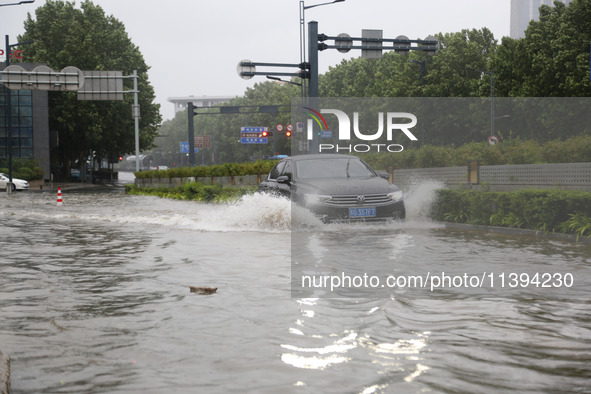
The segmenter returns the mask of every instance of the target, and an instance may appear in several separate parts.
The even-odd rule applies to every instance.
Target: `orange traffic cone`
[[[60,189],[58,186],[57,201],[57,205],[60,206],[63,204],[62,199],[61,187]]]

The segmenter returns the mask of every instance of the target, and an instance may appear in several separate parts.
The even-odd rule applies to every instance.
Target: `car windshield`
[[[296,162],[297,175],[299,179],[318,178],[339,178],[362,177],[370,177],[375,176],[374,172],[360,160],[353,158],[341,158],[337,159],[315,159],[303,160]]]

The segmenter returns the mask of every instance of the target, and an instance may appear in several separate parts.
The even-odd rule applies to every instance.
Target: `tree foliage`
[[[589,72],[589,54],[591,38],[591,0],[573,0],[568,6],[558,1],[551,7],[543,5],[540,9],[540,20],[531,22],[525,33],[525,38],[516,40],[505,37],[491,65],[498,70],[498,79],[500,83],[496,86],[500,95],[509,96],[538,97],[591,97],[591,86]]]
[[[327,97],[484,97],[478,111],[467,107],[461,116],[467,117],[462,130],[446,127],[444,132],[425,130],[425,143],[437,145],[461,145],[466,143],[484,141],[489,134],[490,126],[486,99],[491,95],[491,75],[494,70],[494,92],[496,98],[535,97],[590,97],[591,93],[589,54],[591,38],[591,0],[574,0],[567,6],[557,1],[553,7],[542,6],[539,21],[531,21],[523,39],[503,37],[500,44],[488,28],[436,34],[441,49],[432,58],[419,51],[412,51],[406,56],[387,51],[381,59],[354,58],[329,68],[328,72],[320,76],[319,96]],[[506,141],[532,139],[539,145],[549,141],[591,134],[591,127],[570,126],[574,123],[565,124],[562,114],[567,113],[571,119],[583,119],[587,110],[569,100],[545,102],[532,100],[527,103],[530,112],[535,114],[519,122],[516,116],[508,117],[504,103],[509,108],[517,101],[496,99],[497,115],[505,119],[497,121],[496,130]],[[243,147],[237,141],[240,127],[248,125],[268,125],[271,121],[268,115],[209,116],[209,120],[197,115],[199,127],[214,135],[216,140],[217,162],[249,160],[253,156],[272,153],[269,147]],[[257,84],[246,91],[244,97],[233,100],[229,105],[278,104],[289,104],[290,98],[299,96],[300,91],[292,85],[281,86],[270,82]],[[180,128],[177,134],[186,136],[186,113],[178,114],[184,119],[165,122],[161,134],[174,134],[168,130]],[[288,115],[279,115],[276,123],[289,123]],[[484,126],[476,128],[469,125],[477,124],[473,118],[479,118]],[[178,137],[170,149],[178,153]],[[279,153],[285,153],[286,145],[280,145]]]
[[[144,149],[151,148],[161,119],[158,104],[154,104],[154,89],[149,83],[147,74],[148,68],[138,47],[131,42],[122,23],[112,16],[106,16],[102,8],[88,0],[81,3],[77,9],[74,2],[47,0],[44,6],[37,8],[35,20],[30,13],[25,23],[25,33],[19,37],[19,42],[33,40],[27,47],[25,61],[30,62],[44,63],[54,70],[60,70],[70,65],[83,70],[107,70],[122,71],[124,76],[132,75],[134,69],[138,71],[139,104],[141,109],[140,130],[140,147]],[[99,158],[105,158],[111,153],[117,155],[135,151],[134,122],[132,115],[133,94],[124,94],[124,101],[77,101],[77,93],[50,92],[49,99],[50,128],[59,132],[59,162],[67,168],[74,162],[88,156],[90,151],[94,151]],[[127,90],[134,90],[131,81],[124,84]]]

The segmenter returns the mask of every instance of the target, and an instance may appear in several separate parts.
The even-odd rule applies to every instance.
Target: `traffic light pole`
[[[310,75],[308,89],[308,106],[316,110],[318,109],[319,86],[318,57],[318,22],[312,20],[308,25],[308,55],[309,71]],[[319,142],[320,138],[313,123],[312,141],[310,141],[310,149],[311,153],[319,153]]]
[[[192,102],[187,103],[188,121],[188,132],[189,154],[189,163],[191,167],[195,164],[194,141],[194,117],[196,114],[194,110],[195,108]]]
[[[7,140],[8,160],[9,179],[9,183],[6,187],[6,191],[9,195],[12,191],[12,183],[13,179],[12,172],[13,167],[12,158],[12,140],[11,125],[12,121],[11,116],[12,111],[11,98],[11,94],[10,89],[5,87],[6,97],[6,113],[5,117],[6,123],[5,128]],[[10,51],[9,36],[6,34],[5,39],[6,57],[5,66],[8,67],[10,63]]]

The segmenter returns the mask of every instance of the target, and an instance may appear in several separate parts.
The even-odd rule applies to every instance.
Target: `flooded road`
[[[320,225],[312,220],[292,226],[290,202],[264,196],[249,196],[234,205],[215,205],[127,195],[115,187],[63,193],[64,206],[57,207],[54,192],[0,194],[0,349],[12,358],[12,393],[224,393],[228,392],[289,393],[544,392],[591,392],[591,247],[575,243],[447,229],[420,217],[423,192],[413,195],[407,222],[368,226]],[[467,272],[471,274],[543,271],[574,275],[572,286],[548,289],[528,286],[501,289],[497,286],[432,290],[399,286],[327,295],[327,289],[314,288],[300,297],[293,290],[292,256],[303,256],[332,274],[370,271],[401,276]],[[189,286],[217,287],[215,295],[201,295],[189,292]]]

